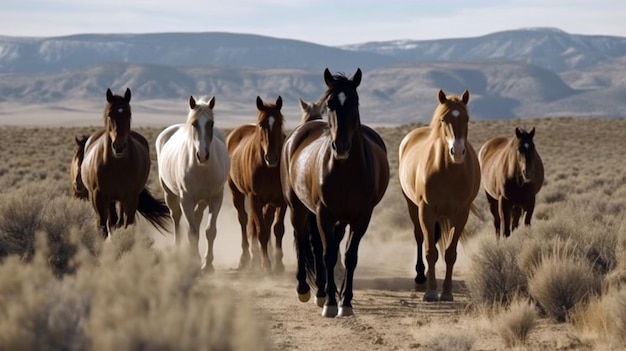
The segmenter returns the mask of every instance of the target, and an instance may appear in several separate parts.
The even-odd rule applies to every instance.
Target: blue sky
[[[613,35],[626,37],[626,0],[572,0],[412,1],[270,0],[213,1],[189,0],[62,0],[56,1],[2,0],[0,4],[0,35],[45,37],[84,33],[208,32],[213,31],[248,33],[301,40],[327,45],[335,45],[399,39],[435,39],[479,36],[497,31],[530,27],[555,27],[573,34]]]

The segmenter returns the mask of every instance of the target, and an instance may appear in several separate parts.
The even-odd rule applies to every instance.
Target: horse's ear
[[[327,86],[330,86],[334,81],[333,77],[328,68],[327,67],[324,71],[324,79]]]
[[[357,86],[358,87],[361,81],[362,76],[362,72],[361,72],[360,68],[357,68],[357,70],[354,75],[352,79],[353,83],[356,89]]]
[[[520,138],[521,140],[522,134],[521,130],[517,127],[516,126],[515,131],[516,136],[519,140]]]
[[[113,94],[109,87],[106,92],[106,97],[108,103],[109,101],[109,104],[112,100],[113,96]]]
[[[529,133],[531,139],[532,138],[533,138],[535,134],[535,127],[533,127]]]
[[[302,112],[306,111],[306,110],[308,106],[309,105],[300,98],[298,98],[299,102],[299,105]]]
[[[195,109],[196,105],[196,102],[194,98],[192,97],[194,96],[190,96],[189,99],[189,106],[192,110]]]
[[[212,96],[210,100],[209,101],[209,108],[212,109],[214,108],[215,104],[215,96]]]
[[[131,99],[131,92],[129,88],[127,88],[125,92],[125,93],[124,97],[126,102],[129,103],[130,103]]]
[[[446,102],[447,100],[446,94],[440,89],[438,93],[438,100],[440,104],[442,104]]]
[[[80,146],[81,145],[81,141],[78,136],[75,135],[75,139],[74,137],[76,144]]]
[[[278,109],[280,110],[282,108],[283,100],[282,102],[282,97],[279,95],[277,99],[275,104]]]
[[[264,104],[260,96],[257,96],[256,101],[256,105],[258,110],[260,111],[264,109]]]
[[[466,89],[462,95],[462,101],[466,106],[468,103],[470,98],[470,94],[468,90]]]

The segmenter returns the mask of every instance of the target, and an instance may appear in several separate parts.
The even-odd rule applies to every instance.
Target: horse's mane
[[[188,122],[192,121],[195,117],[206,113],[207,115],[212,116],[213,116],[213,111],[210,107],[210,97],[205,96],[201,96],[194,102],[196,102],[196,106],[194,109],[190,109],[188,116],[187,121]]]
[[[437,106],[434,112],[430,125],[431,128],[434,129],[439,126],[440,126],[442,117],[447,115],[451,110],[457,110],[463,114],[468,115],[467,106],[462,102],[461,97],[455,96],[448,96],[446,102]]]

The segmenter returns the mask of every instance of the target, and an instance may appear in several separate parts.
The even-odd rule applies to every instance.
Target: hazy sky
[[[573,34],[600,34],[626,37],[626,0],[539,0],[447,1],[412,1],[272,0],[211,0],[62,0],[56,1],[0,0],[0,35],[46,37],[82,33],[143,33],[166,32],[204,32],[215,31],[256,34],[307,41],[327,45],[335,45],[399,39],[434,39],[478,36],[504,30],[531,27],[556,27]]]

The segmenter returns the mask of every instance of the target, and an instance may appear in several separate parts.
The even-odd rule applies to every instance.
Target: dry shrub
[[[517,255],[521,247],[521,243],[519,239],[515,238],[504,240],[495,241],[491,238],[483,240],[479,246],[479,251],[472,256],[470,275],[468,279],[468,288],[472,297],[474,302],[486,305],[491,305],[494,303],[500,303],[506,305],[510,303],[515,295],[524,294],[526,290],[526,276],[517,263]]]
[[[88,203],[60,195],[54,190],[49,189],[43,185],[31,184],[12,192],[4,195],[0,204],[0,258],[10,255],[16,255],[28,262],[33,256],[36,235],[44,235],[49,246],[47,260],[57,275],[73,272],[76,268],[71,262],[76,252],[78,242],[88,249],[91,253],[96,254],[98,246],[101,241],[100,236],[95,227],[95,219],[93,211]]]
[[[594,274],[591,268],[585,263],[570,257],[565,257],[558,255],[544,258],[533,277],[529,279],[528,288],[531,297],[538,302],[544,311],[558,322],[562,322],[566,321],[571,310],[579,304],[600,292],[601,284],[600,278]]]
[[[445,331],[441,331],[429,339],[424,345],[427,350],[434,351],[467,351],[472,350],[477,339],[477,337],[474,333],[467,331],[459,331],[447,330]]]
[[[537,317],[537,312],[533,304],[521,299],[515,299],[505,311],[500,312],[493,322],[493,326],[497,332],[503,339],[506,347],[522,346],[526,343],[528,335],[535,325]]]
[[[4,306],[0,313],[0,350],[235,350],[244,349],[269,350],[269,346],[265,330],[258,321],[249,301],[231,288],[212,282],[213,276],[202,275],[195,257],[191,258],[185,250],[168,253],[157,252],[150,247],[149,241],[141,239],[131,230],[119,232],[103,246],[99,261],[94,262],[92,255],[78,257],[89,257],[88,263],[82,261],[76,274],[56,278],[47,263],[46,245],[43,239],[37,244],[34,257],[29,263],[22,263],[17,256],[8,257],[0,267],[0,304]]]
[[[597,339],[599,344],[606,344],[606,348],[613,349],[622,347],[626,341],[626,290],[613,290],[600,297],[595,297],[591,299],[587,305],[582,308],[575,310],[572,314],[572,321],[574,325],[579,331],[590,334]]]

